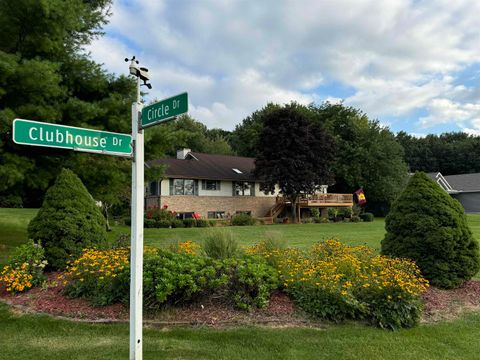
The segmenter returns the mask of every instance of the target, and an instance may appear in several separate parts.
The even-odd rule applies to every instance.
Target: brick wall
[[[229,213],[233,215],[238,211],[251,211],[252,217],[263,217],[275,203],[275,197],[252,197],[248,196],[244,197],[218,196],[161,196],[158,203],[158,198],[148,197],[146,206],[155,206],[159,204],[162,207],[167,204],[169,210],[177,212],[198,212],[203,218],[207,218],[208,211],[224,211],[226,215]]]

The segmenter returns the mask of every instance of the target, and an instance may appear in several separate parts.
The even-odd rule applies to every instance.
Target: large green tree
[[[415,260],[425,277],[430,280],[433,285],[445,288],[457,287],[474,276],[480,270],[480,262],[478,245],[469,228],[464,210],[460,203],[449,195],[436,183],[424,173],[418,171],[410,180],[406,188],[395,202],[385,221],[387,233],[381,244],[381,250],[383,254]]]
[[[411,171],[440,172],[444,175],[472,173],[480,172],[480,136],[475,136],[460,132],[445,133],[440,135],[428,135],[424,137],[415,137],[404,132],[397,133],[397,141],[403,146],[405,153],[405,160],[408,164]]]
[[[328,189],[332,192],[351,193],[360,187],[364,188],[368,199],[367,208],[380,214],[385,214],[388,210],[391,203],[403,189],[407,180],[407,167],[404,160],[403,150],[396,140],[394,135],[386,128],[381,126],[377,121],[369,119],[366,115],[357,109],[340,104],[325,103],[320,105],[313,104],[308,107],[300,107],[301,111],[306,112],[309,119],[318,123],[325,127],[329,133],[335,137],[337,146],[333,171],[335,175],[335,184]],[[242,123],[237,126],[230,137],[233,150],[240,155],[256,157],[256,146],[259,142],[259,137],[264,125],[264,118],[271,112],[281,107],[272,103],[244,119]]]
[[[329,190],[344,193],[350,193],[362,186],[367,196],[367,207],[378,214],[385,215],[388,211],[391,204],[404,188],[408,179],[408,171],[407,166],[403,159],[404,154],[402,146],[397,142],[393,133],[387,128],[380,125],[378,121],[369,119],[366,114],[357,109],[341,104],[325,103],[319,106],[311,105],[310,108],[335,138],[338,146],[336,154],[336,164],[334,168],[335,176],[335,185]]]
[[[115,77],[105,72],[100,65],[94,63],[81,49],[101,33],[101,28],[107,21],[111,0],[5,0],[0,2],[0,176],[5,180],[0,183],[0,205],[11,205],[23,201],[25,206],[40,206],[45,191],[65,165],[79,173],[97,198],[113,204],[117,201],[114,195],[120,182],[128,186],[128,161],[99,155],[90,155],[89,168],[85,169],[86,161],[84,155],[64,150],[13,145],[11,137],[12,120],[17,117],[41,121],[120,132],[130,132],[130,107],[135,95],[135,83],[126,77]],[[109,176],[100,176],[100,171],[109,168]],[[113,186],[106,186],[114,177]]]
[[[257,146],[255,164],[255,176],[262,180],[261,190],[272,193],[278,185],[283,196],[291,201],[294,219],[296,218],[295,207],[299,198],[302,194],[311,194],[318,190],[320,185],[329,184],[333,178],[332,167],[335,156],[335,143],[333,137],[328,134],[318,122],[312,121],[303,107],[294,103],[266,112],[262,118],[263,126]]]

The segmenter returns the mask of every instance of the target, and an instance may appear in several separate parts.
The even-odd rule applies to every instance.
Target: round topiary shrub
[[[443,288],[450,288],[457,287],[472,277],[479,271],[480,265],[478,245],[469,228],[463,208],[460,203],[452,198],[437,184],[424,173],[417,172],[410,180],[406,188],[393,205],[391,210],[385,220],[387,233],[381,244],[382,254],[412,259],[417,263],[425,277],[435,286]]]
[[[79,178],[71,170],[63,169],[52,187],[48,189],[42,206],[37,214],[28,225],[28,236],[36,242],[40,242],[45,250],[45,256],[51,269],[61,269],[65,268],[70,257],[76,258],[80,256],[83,248],[101,245],[106,243],[106,236],[105,219],[92,197]]]
[[[255,224],[255,220],[251,215],[244,213],[240,213],[233,216],[231,222],[233,226],[246,226],[253,225]]]

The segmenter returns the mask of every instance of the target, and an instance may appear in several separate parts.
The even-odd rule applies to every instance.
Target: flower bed
[[[309,313],[317,317],[337,321],[348,319],[366,319],[381,327],[394,329],[413,326],[419,322],[422,308],[422,293],[428,288],[428,282],[421,277],[420,270],[413,262],[403,259],[394,259],[374,254],[373,250],[365,246],[353,247],[344,245],[336,240],[328,240],[313,246],[308,252],[295,249],[272,249],[260,244],[252,248],[250,252],[261,254],[273,265],[277,268],[285,291],[292,296],[299,306]]]

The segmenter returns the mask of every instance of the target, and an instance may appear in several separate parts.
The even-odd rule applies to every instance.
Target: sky
[[[109,24],[104,27],[105,34],[86,48],[94,60],[104,64],[105,69],[118,75],[128,73],[128,65],[123,59],[135,55],[149,71],[153,88],[146,97],[147,101],[169,97],[186,91],[189,95],[189,114],[209,127],[231,130],[247,116],[271,102],[281,104],[295,101],[303,104],[342,101],[361,110],[395,132],[402,130],[417,136],[460,130],[480,136],[480,1],[476,0],[264,0],[260,1],[234,0],[114,0]]]

